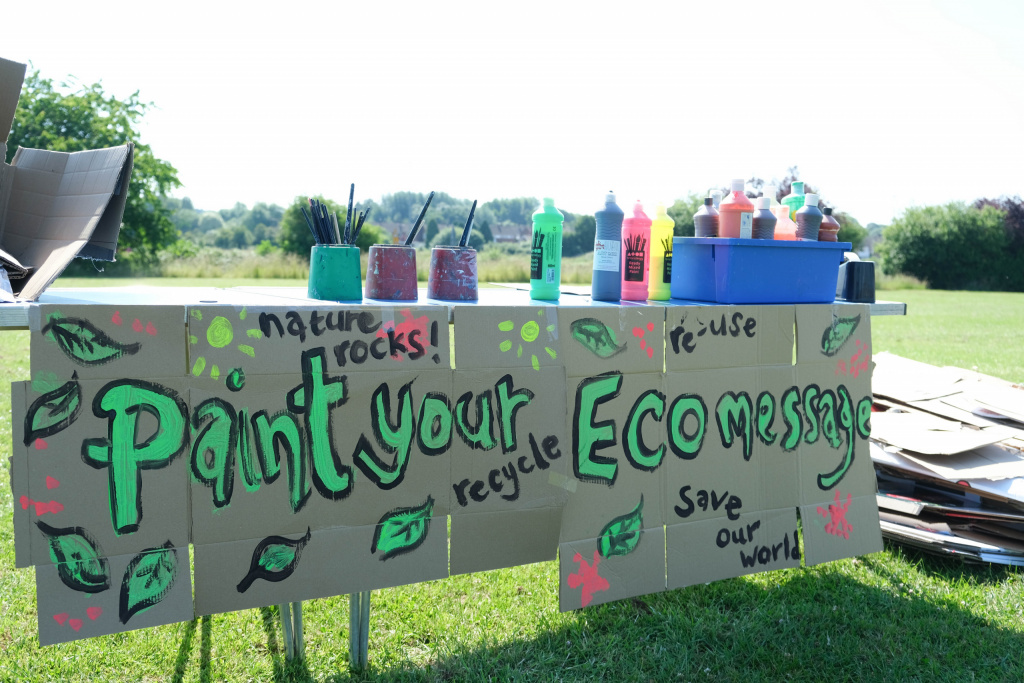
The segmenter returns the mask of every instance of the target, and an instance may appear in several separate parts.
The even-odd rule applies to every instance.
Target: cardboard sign
[[[45,644],[234,610],[374,589],[559,558],[559,604],[566,610],[718,579],[872,552],[881,548],[873,473],[867,451],[870,426],[870,328],[867,307],[799,306],[459,306],[453,371],[446,309],[438,307],[228,305],[202,302],[187,306],[43,306],[32,332],[32,380],[13,385],[14,448],[12,462],[16,564],[37,566],[41,643]],[[189,544],[194,551],[194,578],[187,570]]]

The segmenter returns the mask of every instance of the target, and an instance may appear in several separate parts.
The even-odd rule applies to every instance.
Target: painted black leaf
[[[278,582],[287,578],[294,572],[303,549],[311,538],[311,531],[308,527],[306,533],[301,539],[293,540],[280,536],[271,536],[264,539],[258,544],[254,550],[248,573],[237,586],[238,593],[244,593],[257,578],[273,582]]]
[[[24,429],[24,444],[28,445],[37,439],[56,434],[69,426],[77,419],[82,407],[80,386],[74,373],[72,379],[60,387],[42,395],[31,404],[26,415]]]
[[[631,511],[610,521],[602,530],[598,540],[598,549],[602,557],[620,556],[629,554],[636,548],[642,535],[643,517],[643,497],[641,494],[640,503]]]
[[[122,623],[126,624],[131,617],[146,610],[162,601],[170,591],[175,581],[178,569],[177,552],[169,540],[159,547],[148,549],[137,555],[128,563],[123,579],[120,594],[119,615]]]
[[[823,354],[829,357],[835,356],[853,333],[859,324],[861,316],[859,315],[852,317],[842,317],[834,320],[832,324],[824,330],[821,342],[821,349]]]
[[[607,358],[617,355],[626,349],[626,344],[618,345],[614,330],[599,320],[592,318],[582,318],[572,322],[570,328],[572,337],[595,355],[601,358]]]
[[[422,506],[396,509],[384,515],[377,525],[371,548],[372,553],[380,552],[382,561],[403,553],[410,552],[420,546],[427,537],[434,499],[430,495]]]
[[[41,521],[37,521],[36,525],[47,538],[50,546],[50,555],[57,568],[59,578],[67,587],[78,592],[97,593],[104,591],[110,587],[110,579],[108,563],[94,539],[81,527],[54,528]]]
[[[123,344],[114,340],[87,320],[75,318],[52,317],[46,326],[40,331],[55,342],[60,349],[69,359],[83,366],[93,366],[106,364],[123,356],[137,353],[141,347],[140,343]]]

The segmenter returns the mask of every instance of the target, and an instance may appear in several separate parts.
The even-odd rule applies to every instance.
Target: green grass
[[[306,660],[286,664],[280,625],[275,607],[220,615],[191,622],[43,648],[37,646],[33,569],[14,569],[10,488],[0,487],[0,681],[351,681],[557,681],[837,681],[866,680],[1011,681],[1024,679],[1024,575],[1011,570],[974,566],[923,556],[892,546],[880,553],[815,567],[768,573],[667,592],[563,614],[558,612],[558,566],[552,562],[373,592],[368,671],[358,674],[348,672],[348,605],[346,596],[304,602]],[[950,363],[963,337],[985,346],[984,371],[1006,367],[1003,377],[1020,379],[1019,343],[1007,343],[1010,328],[1021,330],[1024,295],[906,291],[890,297],[908,301],[908,318],[873,318],[875,351],[889,349],[929,363]],[[0,332],[0,383],[28,379],[28,332]],[[6,481],[11,434],[8,392],[0,392],[0,480]]]

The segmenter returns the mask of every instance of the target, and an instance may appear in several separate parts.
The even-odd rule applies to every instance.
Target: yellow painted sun
[[[515,344],[517,358],[522,358],[524,350],[523,341],[529,346],[538,341],[541,329],[540,324],[533,319],[524,323],[520,328],[519,332],[520,344],[514,341],[515,335],[510,339],[506,339],[500,342],[499,349],[503,353],[511,350]],[[515,324],[511,319],[498,323],[498,329],[503,332],[514,332]],[[531,364],[534,370],[540,371],[539,357],[534,353],[530,353]],[[541,343],[545,352],[553,359],[558,356],[555,350]],[[556,325],[552,324],[545,327],[548,332],[554,331]],[[538,310],[538,316],[543,312]]]
[[[218,315],[209,321],[205,335],[206,341],[210,348],[219,349],[227,347],[235,341],[235,330],[231,320],[224,316]],[[191,370],[192,375],[198,377],[202,376],[206,370],[208,364],[206,358],[201,355],[196,358]],[[238,343],[234,346],[239,352],[251,358],[255,358],[255,350],[250,344]],[[219,367],[215,364],[210,364],[209,374],[212,379],[219,379],[221,371]],[[245,329],[246,336],[250,338],[258,338],[262,336],[261,329]],[[198,321],[202,321],[203,317],[202,309],[191,309],[191,316]],[[239,324],[247,319],[247,310],[243,307],[238,314]],[[189,340],[190,345],[196,345],[200,343],[197,335],[190,335]]]

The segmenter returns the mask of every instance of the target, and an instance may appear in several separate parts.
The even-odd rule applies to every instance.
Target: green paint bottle
[[[542,207],[533,214],[533,223],[531,261],[531,299],[558,301],[559,297],[563,224],[563,216],[555,207],[553,199],[544,198]]]
[[[789,210],[791,220],[795,220],[795,212],[805,205],[805,183],[802,181],[793,181],[790,194],[782,198],[781,203],[786,206]]]

